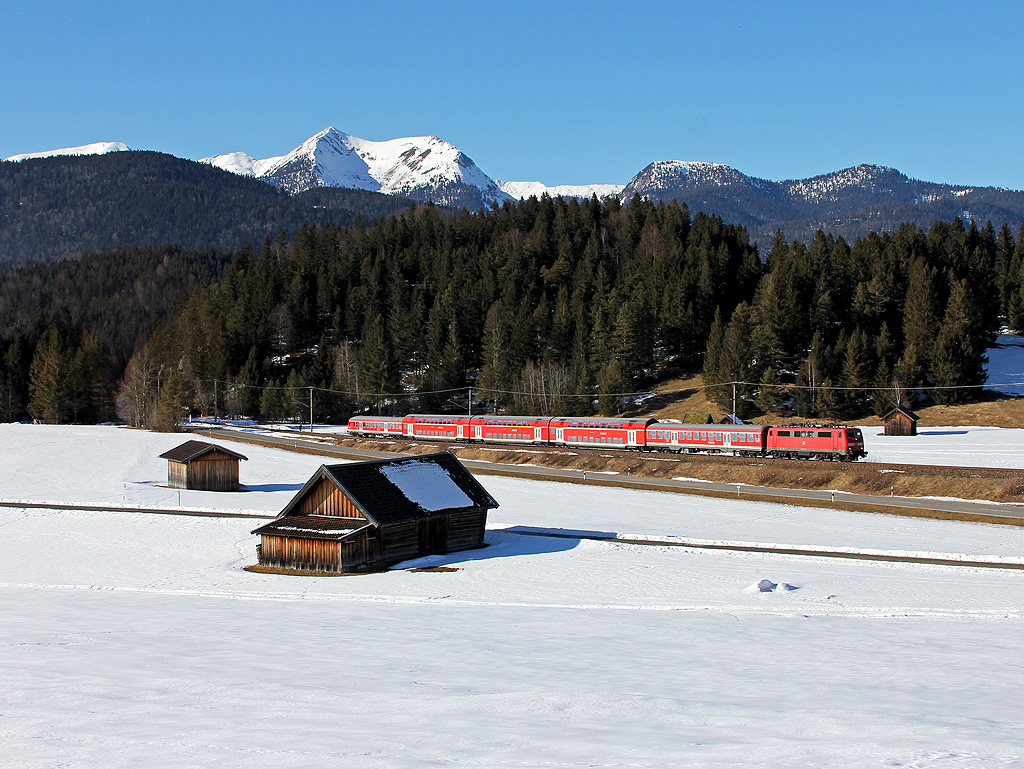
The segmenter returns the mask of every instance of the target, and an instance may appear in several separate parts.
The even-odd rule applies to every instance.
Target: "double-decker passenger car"
[[[550,422],[550,442],[557,445],[578,446],[604,446],[624,449],[641,448],[646,445],[646,428],[655,420],[651,419],[631,419],[568,417],[551,417]]]
[[[438,440],[459,441],[469,440],[470,435],[470,426],[471,418],[467,416],[433,415],[408,415],[403,419],[406,437]]]
[[[352,433],[375,436],[404,436],[404,418],[398,417],[352,417],[348,423],[348,431]]]
[[[472,418],[472,439],[487,442],[521,444],[528,443],[545,444],[549,442],[551,417],[527,416],[485,416]]]
[[[698,452],[731,452],[742,455],[760,455],[764,452],[767,427],[758,425],[739,425],[693,424],[656,422],[646,428],[646,444],[649,449],[689,453]]]

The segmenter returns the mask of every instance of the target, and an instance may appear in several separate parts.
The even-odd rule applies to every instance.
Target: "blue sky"
[[[651,161],[668,159],[719,161],[768,179],[802,178],[866,162],[889,165],[922,180],[1024,189],[1024,45],[1024,4],[1008,2],[600,2],[403,2],[163,2],[8,2],[0,18],[0,156],[103,141],[123,141],[134,149],[154,149],[192,158],[238,150],[260,158],[285,153],[327,125],[370,140],[434,133],[463,149],[492,178],[563,183],[625,182]]]

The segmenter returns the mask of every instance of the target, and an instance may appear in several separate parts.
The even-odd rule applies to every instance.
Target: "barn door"
[[[443,515],[419,519],[418,526],[419,553],[424,554],[441,554],[447,552],[448,527],[448,515]]]

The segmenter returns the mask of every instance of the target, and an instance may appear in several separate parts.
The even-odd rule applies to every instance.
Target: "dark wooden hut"
[[[898,436],[917,436],[917,424],[919,417],[916,413],[904,407],[896,407],[883,417],[884,423],[884,434]]]
[[[275,520],[252,531],[262,537],[257,553],[260,566],[337,573],[376,569],[417,557],[477,548],[483,545],[487,511],[499,505],[453,455],[446,452],[409,458],[321,466]]]
[[[684,414],[682,421],[686,424],[715,424],[715,421],[712,415],[713,414],[700,412],[689,412]]]
[[[168,485],[172,488],[215,491],[239,491],[239,461],[248,459],[244,455],[216,445],[200,441],[190,440],[159,456],[168,460]]]

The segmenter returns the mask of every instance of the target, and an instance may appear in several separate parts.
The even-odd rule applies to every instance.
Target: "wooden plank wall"
[[[342,570],[340,554],[341,548],[339,542],[263,535],[261,541],[259,564],[272,567],[335,572]]]
[[[172,461],[168,461],[168,486],[172,488],[188,489],[188,467],[186,464]]]
[[[340,549],[341,569],[345,571],[354,571],[362,569],[383,566],[384,562],[382,558],[380,547],[379,531],[374,529],[363,532],[341,543]]]
[[[225,491],[237,491],[239,487],[239,460],[220,452],[212,451],[207,454],[194,460],[188,466],[188,478],[186,488],[198,490]]]
[[[293,514],[300,515],[327,515],[361,519],[365,520],[363,513],[331,482],[325,479],[321,479],[298,504]]]
[[[451,514],[448,529],[447,547],[449,552],[483,547],[487,512],[484,508],[471,511]]]
[[[418,524],[416,520],[412,520],[384,526],[380,530],[382,557],[384,562],[392,563],[420,556],[419,549]]]

